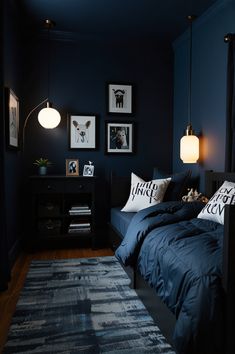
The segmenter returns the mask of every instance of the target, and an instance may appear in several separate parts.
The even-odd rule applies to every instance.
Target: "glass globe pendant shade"
[[[56,128],[59,124],[61,120],[61,117],[59,113],[56,109],[50,107],[49,102],[47,102],[47,107],[42,109],[39,113],[38,116],[38,120],[41,126],[47,129],[52,129]]]
[[[181,160],[185,163],[196,163],[199,158],[199,140],[197,136],[193,135],[186,135],[182,137],[180,141],[180,156]]]

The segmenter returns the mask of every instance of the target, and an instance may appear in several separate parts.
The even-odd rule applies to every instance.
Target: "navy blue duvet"
[[[223,226],[211,221],[195,218],[202,208],[202,203],[165,202],[143,210],[134,216],[121,245],[116,251],[116,256],[123,264],[135,266],[146,281],[153,287],[177,318],[174,334],[175,348],[179,354],[208,354],[223,353],[222,345],[223,317],[223,293],[221,283],[222,248],[223,234]]]

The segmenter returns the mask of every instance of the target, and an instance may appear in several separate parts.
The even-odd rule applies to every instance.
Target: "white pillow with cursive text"
[[[130,194],[128,200],[126,204],[121,211],[128,212],[136,212],[143,209],[159,203],[162,201],[166,190],[170,182],[171,178],[153,180],[146,182],[142,179],[133,173],[131,175],[131,185]]]
[[[235,204],[235,183],[231,182],[225,181],[212,197],[201,211],[198,216],[198,218],[205,219],[217,222],[221,224],[224,224],[224,209],[226,204]]]

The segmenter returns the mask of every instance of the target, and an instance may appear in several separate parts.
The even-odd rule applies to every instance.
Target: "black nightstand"
[[[32,210],[30,223],[32,227],[26,229],[30,229],[34,232],[27,232],[27,243],[33,244],[42,245],[48,241],[56,246],[62,241],[64,244],[78,240],[91,241],[91,246],[94,247],[96,240],[96,189],[97,177],[71,177],[48,175],[46,176],[34,176],[30,177],[30,184],[31,206]]]

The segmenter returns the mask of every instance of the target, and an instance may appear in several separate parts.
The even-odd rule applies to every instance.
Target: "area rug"
[[[38,261],[32,262],[12,320],[7,342],[3,353],[44,353],[61,353],[65,354],[76,353],[86,354],[90,353],[125,354],[161,353],[174,354],[174,352],[150,316],[134,290],[129,288],[129,279],[115,257],[105,257],[62,260]]]

